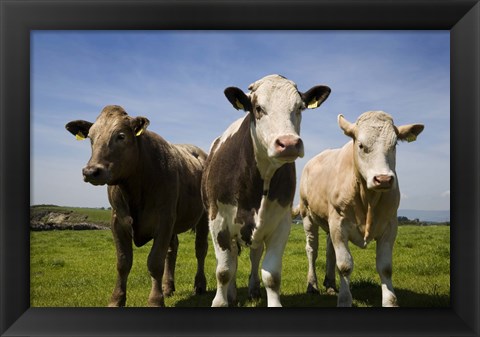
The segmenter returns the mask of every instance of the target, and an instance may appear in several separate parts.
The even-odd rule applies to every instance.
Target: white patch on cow
[[[280,290],[282,267],[282,260],[292,223],[290,207],[283,207],[276,201],[271,201],[265,197],[261,201],[261,206],[258,213],[255,217],[257,227],[253,234],[252,245],[252,249],[258,249],[265,244],[265,256],[262,265],[261,272],[263,283],[265,286],[267,294],[267,302],[269,307],[281,307],[280,296]],[[259,271],[252,268],[259,265],[260,255],[250,256],[257,261],[252,261],[252,266],[251,275],[257,275]]]
[[[253,233],[251,249],[257,249],[265,245],[265,257],[262,264],[262,279],[267,291],[268,306],[281,306],[280,299],[280,289],[282,262],[283,253],[290,233],[291,221],[290,207],[282,207],[277,201],[270,201],[267,197],[263,197],[259,211],[254,217],[257,225]],[[235,297],[236,293],[234,289],[238,259],[237,243],[244,245],[240,234],[241,224],[235,222],[238,207],[217,202],[218,212],[214,220],[210,221],[210,230],[217,260],[217,292],[211,306],[227,306]],[[222,249],[218,242],[218,234],[227,229],[230,236],[230,249]],[[258,266],[261,255],[258,255],[258,260],[251,264]],[[251,272],[258,274],[257,270]]]
[[[237,133],[246,116],[245,116],[241,118],[232,123],[224,132],[220,138],[220,141],[217,148],[222,144],[229,138],[233,135]]]
[[[217,202],[218,211],[216,217],[209,222],[210,231],[217,261],[216,275],[217,277],[217,286],[216,295],[212,303],[212,307],[227,307],[229,304],[229,297],[232,297],[232,288],[229,284],[235,284],[236,268],[238,261],[238,254],[236,242],[232,239],[239,234],[239,226],[235,226],[234,221],[238,207]],[[230,249],[222,249],[218,242],[218,235],[223,231],[229,231],[231,240],[230,243]],[[236,227],[238,227],[238,234],[236,229]]]
[[[290,214],[290,208],[281,206],[277,201],[270,201],[267,197],[263,197],[261,203],[259,211],[255,215],[255,219],[256,227],[253,233],[252,238],[252,247],[256,248],[261,244],[277,230],[280,222],[284,219],[286,215]]]

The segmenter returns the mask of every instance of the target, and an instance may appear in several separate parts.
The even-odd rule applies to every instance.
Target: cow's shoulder
[[[213,145],[207,161],[204,176],[204,190],[210,202],[214,201],[218,201],[224,204],[235,205],[245,209],[259,208],[262,194],[263,184],[260,174],[256,165],[252,140],[250,134],[250,114],[244,118],[232,124],[222,136],[215,141]]]

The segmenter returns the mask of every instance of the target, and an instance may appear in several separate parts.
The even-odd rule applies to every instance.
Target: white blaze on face
[[[268,76],[254,83],[249,87],[253,105],[253,113],[255,117],[255,125],[252,132],[256,145],[270,158],[277,158],[282,161],[293,161],[298,157],[303,157],[304,153],[303,146],[299,135],[300,131],[301,115],[301,111],[305,109],[305,105],[296,87],[295,83],[280,76],[272,75],[274,76]],[[279,149],[291,148],[293,151],[280,155]]]

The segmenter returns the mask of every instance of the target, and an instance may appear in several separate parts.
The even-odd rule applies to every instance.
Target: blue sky
[[[123,106],[131,116],[146,116],[150,121],[149,130],[156,132],[172,143],[192,143],[208,151],[212,141],[244,113],[234,110],[222,93],[227,86],[236,86],[246,91],[249,84],[268,74],[280,74],[296,82],[300,92],[318,84],[327,84],[332,90],[330,97],[320,108],[303,112],[301,135],[305,145],[305,157],[296,161],[298,179],[306,162],[324,149],[340,147],[349,140],[338,127],[336,119],[340,112],[352,123],[362,113],[369,110],[382,110],[391,114],[396,124],[423,123],[426,128],[414,143],[400,143],[397,152],[397,170],[402,196],[400,209],[450,210],[450,118],[449,31],[131,31],[33,31],[31,37],[31,204],[54,204],[71,206],[108,207],[106,187],[96,187],[83,182],[81,170],[90,157],[89,141],[78,141],[63,128],[67,122],[77,119],[94,121],[105,105],[114,104]]]

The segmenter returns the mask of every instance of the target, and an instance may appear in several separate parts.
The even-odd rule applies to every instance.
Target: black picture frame
[[[1,43],[0,186],[0,335],[5,336],[197,336],[309,336],[313,335],[428,336],[479,336],[480,299],[479,290],[479,213],[480,67],[480,5],[477,0],[401,0],[379,1],[372,0],[302,1],[200,1],[144,1],[0,0]],[[77,30],[222,29],[353,29],[450,30],[451,38],[451,274],[451,307],[444,309],[422,309],[400,308],[394,310],[318,308],[247,309],[173,308],[166,309],[138,308],[109,309],[105,308],[29,308],[29,235],[30,169],[30,31],[47,29]]]

